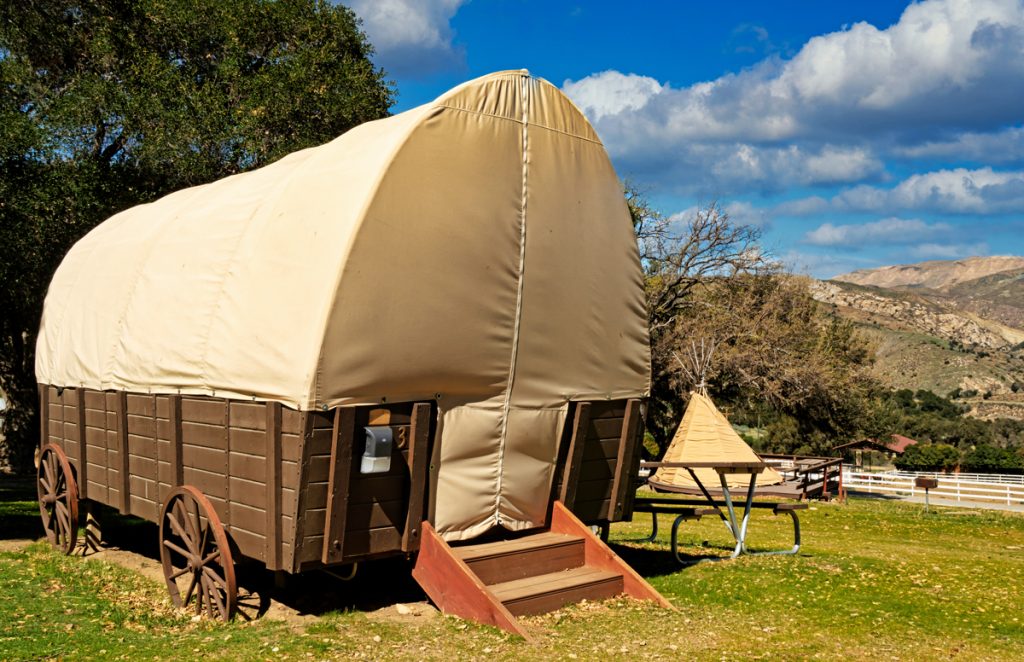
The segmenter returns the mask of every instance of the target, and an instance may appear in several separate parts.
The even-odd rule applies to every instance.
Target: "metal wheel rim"
[[[231,551],[223,526],[211,503],[203,493],[192,486],[181,486],[173,490],[168,496],[161,511],[160,524],[160,551],[165,580],[173,604],[181,609],[193,602],[196,613],[227,622],[235,614],[237,603],[237,588]]]
[[[41,449],[37,474],[37,491],[41,518],[46,536],[51,545],[65,554],[71,554],[76,547],[78,532],[78,491],[71,465],[61,447],[54,444],[47,444]]]

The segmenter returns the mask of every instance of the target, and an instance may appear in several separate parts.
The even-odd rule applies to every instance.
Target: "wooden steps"
[[[558,572],[524,578],[490,586],[491,591],[513,615],[518,616],[545,613],[582,600],[602,600],[621,594],[624,590],[622,575],[612,572],[584,566]]]
[[[413,575],[441,611],[502,628],[530,639],[515,616],[545,613],[582,600],[601,600],[625,593],[641,599],[652,599],[671,609],[669,604],[560,503],[556,501],[550,529],[529,535],[522,535],[507,539],[451,547],[428,524],[424,524],[421,547]]]

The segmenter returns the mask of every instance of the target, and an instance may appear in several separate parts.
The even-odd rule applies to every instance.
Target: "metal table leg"
[[[782,550],[758,552],[747,552],[752,555],[793,555],[797,554],[801,546],[801,531],[798,517],[795,511],[790,510],[786,511],[791,517],[794,527],[794,544],[792,548],[787,550]]]
[[[652,542],[656,540],[658,533],[658,514],[656,510],[652,510],[652,531],[649,537],[643,539],[643,541]]]

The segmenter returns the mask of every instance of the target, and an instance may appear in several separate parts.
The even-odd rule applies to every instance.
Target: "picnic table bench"
[[[678,550],[678,530],[683,521],[697,521],[706,516],[717,515],[725,524],[736,542],[734,549],[729,557],[701,559],[697,562],[733,559],[744,553],[752,555],[789,555],[798,553],[801,545],[800,525],[797,511],[807,509],[807,503],[754,502],[756,478],[766,465],[760,462],[645,462],[640,465],[646,468],[682,468],[687,470],[704,495],[704,499],[683,499],[660,497],[636,497],[633,512],[648,512],[652,514],[652,534],[646,539],[652,541],[656,538],[658,530],[657,518],[659,514],[675,515],[671,531],[670,543],[673,555],[678,562],[685,565],[689,563],[680,557]],[[791,517],[794,529],[794,545],[789,549],[758,552],[750,552],[746,545],[747,526],[751,509],[771,509],[773,515],[785,513]],[[739,522],[725,475],[747,472],[750,476],[742,518]],[[719,474],[723,499],[716,501],[694,472],[698,468],[712,468]]]

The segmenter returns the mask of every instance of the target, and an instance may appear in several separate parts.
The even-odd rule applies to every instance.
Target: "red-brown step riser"
[[[620,576],[598,582],[590,583],[581,586],[571,587],[556,591],[509,601],[504,603],[506,609],[515,616],[521,616],[548,613],[567,605],[577,603],[583,600],[602,600],[621,595],[624,591],[623,581]]]
[[[517,551],[466,561],[468,565],[484,584],[488,585],[580,567],[585,563],[585,548],[582,539],[569,543]]]

